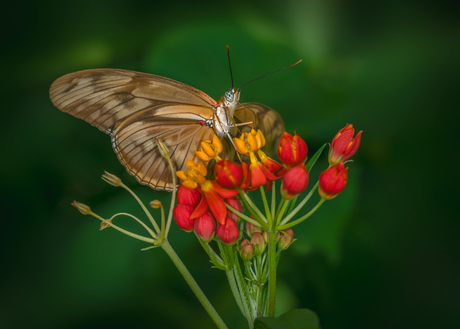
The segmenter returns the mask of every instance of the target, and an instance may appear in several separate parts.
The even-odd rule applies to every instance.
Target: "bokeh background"
[[[104,67],[121,68],[158,74],[189,84],[218,99],[230,85],[225,45],[230,45],[236,86],[303,58],[303,63],[243,87],[242,101],[257,101],[275,109],[284,117],[287,131],[299,133],[309,144],[310,156],[348,122],[363,132],[362,145],[350,166],[349,184],[341,196],[325,204],[312,218],[295,228],[297,241],[281,257],[279,273],[278,315],[292,308],[309,307],[319,315],[323,329],[362,328],[459,328],[460,292],[458,189],[456,158],[458,138],[459,51],[459,1],[312,1],[286,0],[213,2],[108,0],[9,2],[3,9],[0,58],[2,79],[0,189],[1,222],[0,328],[56,328],[63,329],[106,328],[214,328],[212,322],[162,250],[139,251],[146,245],[109,229],[100,232],[98,220],[83,216],[69,204],[75,199],[90,205],[98,213],[107,217],[120,210],[142,215],[130,195],[105,184],[99,177],[106,170],[120,176],[146,202],[157,198],[168,204],[169,193],[159,193],[137,184],[117,161],[108,137],[89,125],[55,109],[49,100],[48,89],[53,80],[64,74],[83,69]],[[170,235],[171,243],[231,329],[246,327],[232,298],[223,272],[213,269],[194,237],[173,226]],[[312,183],[326,165],[324,154],[311,174]],[[137,229],[128,219],[120,219],[120,224]]]

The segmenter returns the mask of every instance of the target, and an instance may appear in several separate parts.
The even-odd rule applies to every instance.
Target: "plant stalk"
[[[175,252],[169,243],[167,239],[164,239],[161,244],[161,248],[165,251],[179,271],[182,275],[189,286],[205,309],[213,321],[219,329],[228,329],[227,327],[217,312],[207,298],[190,273],[181,260]]]

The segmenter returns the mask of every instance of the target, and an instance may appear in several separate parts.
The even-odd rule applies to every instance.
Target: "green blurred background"
[[[121,190],[110,187],[99,178],[105,170],[120,176],[146,202],[158,198],[166,204],[170,194],[156,192],[137,184],[118,161],[111,148],[109,137],[91,126],[55,109],[48,98],[49,85],[60,76],[77,70],[102,67],[123,68],[162,75],[191,85],[218,99],[230,85],[225,46],[230,45],[236,86],[303,58],[302,64],[243,87],[242,101],[257,101],[276,109],[285,119],[287,131],[301,135],[309,144],[310,156],[348,122],[364,132],[361,147],[350,165],[349,185],[342,195],[324,205],[312,218],[295,228],[297,242],[281,256],[277,313],[302,306],[316,311],[324,329],[359,328],[460,328],[459,235],[455,157],[458,139],[459,13],[459,1],[282,1],[191,2],[187,1],[42,1],[10,2],[2,10],[2,113],[0,179],[2,222],[0,288],[0,328],[214,328],[214,325],[162,250],[139,251],[146,245],[109,229],[100,232],[98,220],[83,216],[69,205],[75,199],[90,205],[98,213],[106,217],[121,210],[141,215],[133,199]],[[182,232],[174,225],[170,234],[171,243],[231,329],[246,327],[232,298],[223,272],[213,269],[193,235]],[[324,155],[311,174],[312,183],[326,165]],[[138,230],[128,219],[120,219],[120,224]]]

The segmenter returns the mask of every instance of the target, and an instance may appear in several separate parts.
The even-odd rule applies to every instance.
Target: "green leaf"
[[[327,144],[326,142],[313,156],[308,162],[306,166],[308,172],[310,172],[312,168],[321,154],[323,150]]]
[[[312,311],[308,309],[295,309],[297,310],[292,310],[283,314],[277,318],[260,317],[256,319],[254,325],[254,329],[320,329],[319,320],[318,316]]]

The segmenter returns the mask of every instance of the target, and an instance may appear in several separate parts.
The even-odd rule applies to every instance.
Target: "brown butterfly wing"
[[[50,96],[54,105],[62,111],[84,120],[106,133],[110,134],[110,128],[131,115],[141,110],[161,104],[170,102],[188,104],[209,107],[215,106],[216,102],[210,97],[197,89],[171,79],[149,74],[118,69],[95,69],[76,72],[65,75],[54,81],[50,89]]]
[[[190,158],[196,162],[199,160],[193,152],[199,148],[199,144],[202,140],[211,139],[214,133],[212,129],[204,124],[203,120],[209,119],[214,114],[211,109],[197,106],[180,104],[163,104],[137,113],[129,117],[118,125],[117,129],[112,132],[112,146],[120,161],[131,175],[135,176],[138,181],[155,189],[171,191],[173,187],[170,168],[167,162],[160,154],[155,142],[155,138],[159,139],[168,147],[175,170],[186,170],[186,159]]]
[[[176,170],[184,170],[187,157],[196,160],[193,151],[197,149],[201,140],[212,138],[213,130],[203,124],[203,120],[211,119],[214,112],[211,108],[217,104],[212,98],[197,89],[173,80],[155,75],[116,69],[95,69],[71,73],[57,79],[50,88],[50,96],[54,105],[62,111],[84,120],[106,133],[112,135],[112,145],[119,159],[130,174],[134,175],[140,183],[162,190],[172,190],[171,174],[166,161],[159,154],[154,138],[160,138],[171,150],[171,156]]]

